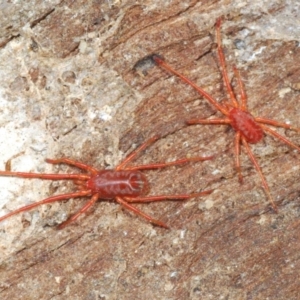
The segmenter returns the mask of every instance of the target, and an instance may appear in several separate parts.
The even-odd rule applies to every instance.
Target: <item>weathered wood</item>
[[[144,76],[134,68],[135,64],[151,53],[160,53],[174,67],[191,78],[220,101],[226,98],[217,62],[214,24],[217,17],[224,16],[222,34],[228,66],[237,65],[244,80],[251,112],[256,116],[268,117],[300,127],[299,112],[300,53],[299,38],[290,25],[300,21],[296,11],[284,1],[256,1],[240,6],[232,1],[174,1],[164,3],[157,1],[109,1],[62,1],[55,6],[42,7],[40,1],[27,1],[34,13],[34,17],[24,13],[20,26],[11,31],[10,22],[2,26],[4,43],[1,49],[2,89],[1,127],[4,131],[0,142],[1,168],[14,154],[21,154],[11,161],[12,168],[40,172],[59,169],[47,167],[44,158],[68,156],[102,168],[115,166],[126,154],[152,135],[160,135],[161,139],[147,150],[137,162],[156,162],[200,155],[216,155],[215,160],[148,172],[152,187],[151,194],[195,192],[205,189],[215,189],[214,194],[186,202],[164,202],[138,206],[144,211],[170,225],[170,230],[155,227],[113,203],[100,202],[85,216],[63,230],[57,231],[54,226],[80,207],[84,200],[76,200],[54,204],[10,219],[0,224],[0,299],[7,299],[299,299],[299,208],[299,153],[269,137],[252,148],[261,165],[279,209],[278,215],[272,211],[255,170],[244,153],[242,161],[243,185],[238,183],[233,160],[233,131],[225,126],[187,126],[185,120],[220,115],[203,98],[176,78],[156,67],[148,67]],[[51,194],[73,189],[69,184],[13,179],[6,181],[0,177],[2,201],[10,200],[3,208],[4,212]],[[300,145],[300,134],[279,130],[294,142]],[[10,10],[8,18],[20,17],[17,6],[15,11]]]

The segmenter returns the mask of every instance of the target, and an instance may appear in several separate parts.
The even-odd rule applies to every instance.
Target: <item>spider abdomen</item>
[[[96,175],[91,177],[87,182],[87,188],[92,190],[92,193],[99,193],[103,199],[111,199],[117,196],[122,197],[137,197],[144,194],[148,191],[148,182],[144,174],[139,171],[123,170],[115,171],[117,170],[103,170]]]
[[[242,110],[238,108],[232,108],[229,113],[229,117],[231,121],[232,126],[235,130],[240,132],[242,136],[244,136],[247,142],[252,143],[254,144],[259,142],[263,137],[264,135],[263,131],[261,127],[255,120],[253,116],[248,112]]]

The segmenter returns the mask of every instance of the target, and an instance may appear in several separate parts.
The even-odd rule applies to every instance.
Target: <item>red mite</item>
[[[71,180],[77,185],[77,191],[60,195],[56,195],[20,208],[0,217],[0,222],[14,215],[31,209],[40,205],[71,198],[92,197],[81,209],[67,220],[57,227],[61,229],[78,218],[82,214],[88,210],[97,200],[101,199],[108,200],[113,199],[124,207],[149,221],[154,224],[162,227],[169,228],[166,224],[149,216],[130,203],[142,203],[166,200],[183,200],[209,194],[213,191],[211,190],[191,194],[144,196],[149,190],[149,184],[146,177],[140,170],[158,169],[176,165],[184,164],[188,162],[210,160],[212,156],[205,157],[185,158],[170,162],[157,163],[134,166],[125,166],[140,152],[158,139],[155,136],[144,143],[129,155],[113,170],[100,170],[80,162],[65,158],[55,160],[46,158],[46,162],[53,164],[65,164],[74,166],[86,172],[81,174],[50,174],[22,172],[0,171],[0,176],[7,176],[27,178],[36,178],[50,180]]]
[[[232,67],[237,80],[240,91],[240,99],[241,103],[239,103],[232,88],[226,68],[225,58],[222,47],[220,28],[221,26],[221,19],[218,19],[216,23],[216,31],[218,54],[219,61],[223,79],[229,98],[228,103],[222,105],[216,101],[213,97],[189,79],[175,70],[170,66],[158,55],[152,55],[152,60],[159,66],[171,73],[177,76],[184,82],[191,86],[201,95],[205,98],[218,110],[225,116],[225,118],[209,119],[194,119],[187,122],[189,125],[196,124],[212,124],[231,125],[235,131],[235,143],[234,147],[235,151],[235,160],[240,182],[242,182],[243,178],[241,173],[240,160],[240,144],[242,143],[248,155],[261,179],[263,187],[274,210],[277,211],[276,205],[270,192],[270,189],[259,165],[248,143],[255,144],[261,141],[266,133],[280,140],[296,150],[300,151],[300,147],[299,147],[275,131],[265,125],[270,125],[276,127],[280,127],[300,132],[300,129],[292,127],[288,124],[279,122],[265,118],[255,117],[247,110],[247,99],[243,84],[239,73],[236,67]]]

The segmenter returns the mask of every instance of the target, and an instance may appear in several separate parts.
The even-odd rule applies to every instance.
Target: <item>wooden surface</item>
[[[2,169],[10,158],[12,170],[43,172],[76,172],[71,168],[46,166],[45,158],[67,156],[101,168],[113,168],[128,153],[152,135],[160,135],[160,139],[139,157],[136,163],[160,162],[189,156],[215,155],[215,160],[147,172],[151,185],[151,194],[188,193],[214,188],[212,195],[185,202],[164,202],[137,206],[145,212],[171,226],[169,230],[155,227],[111,202],[99,202],[83,217],[60,232],[54,227],[82,206],[83,200],[73,200],[44,207],[14,217],[0,224],[0,299],[299,299],[300,240],[299,205],[299,153],[270,137],[252,147],[266,177],[279,210],[277,214],[272,211],[258,176],[246,155],[242,154],[243,185],[239,185],[234,166],[233,144],[234,132],[227,126],[186,126],[186,119],[222,116],[205,100],[176,78],[155,66],[138,63],[152,53],[159,53],[175,68],[189,77],[220,101],[227,98],[218,66],[214,25],[217,18],[223,15],[222,38],[231,77],[231,66],[236,65],[241,72],[249,100],[249,108],[254,115],[291,123],[300,128],[300,88],[299,5],[288,1],[252,1],[250,5],[239,1],[174,1],[167,2],[151,1],[103,1],[58,1],[51,5],[29,0],[24,7],[7,6],[7,18],[2,21],[3,34],[1,38],[1,131],[0,149]],[[72,184],[0,178],[3,213],[52,194],[72,190]],[[300,145],[300,134],[279,129],[280,133]]]

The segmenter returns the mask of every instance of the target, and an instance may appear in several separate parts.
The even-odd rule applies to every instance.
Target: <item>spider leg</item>
[[[239,131],[237,131],[235,137],[235,141],[234,145],[235,151],[235,155],[236,167],[238,174],[240,184],[241,183],[243,183],[243,178],[241,170],[240,153],[240,151],[241,135]]]
[[[260,123],[271,125],[276,127],[280,127],[292,130],[298,132],[300,132],[300,128],[297,128],[290,125],[286,123],[282,123],[274,120],[264,118],[256,117],[255,120]]]
[[[97,193],[92,196],[92,197],[79,211],[62,223],[58,226],[58,229],[62,229],[63,228],[70,223],[74,221],[82,214],[86,211],[98,200],[100,195]]]
[[[247,98],[243,82],[241,78],[241,76],[239,71],[234,65],[233,69],[238,82],[239,87],[240,91],[240,95],[242,104],[240,108],[245,111],[247,110]]]
[[[189,125],[198,124],[205,124],[205,125],[209,124],[226,125],[230,125],[231,123],[230,119],[192,119],[185,122]]]
[[[158,138],[159,137],[155,136],[149,139],[140,146],[125,158],[115,169],[116,170],[120,170],[124,169],[125,165],[127,164],[135,158],[138,153],[142,151],[146,148],[151,144],[155,142]]]
[[[7,176],[25,178],[33,178],[49,180],[78,180],[82,181],[86,180],[90,178],[90,176],[85,174],[44,174],[40,173],[22,172],[4,171],[0,171],[0,176]]]
[[[216,23],[216,31],[217,47],[219,59],[222,75],[223,81],[228,93],[234,107],[239,107],[239,105],[235,96],[231,85],[229,79],[228,74],[226,68],[226,64],[224,52],[222,48],[221,33],[221,18],[219,18]]]
[[[134,197],[136,198],[124,197],[124,198],[127,202],[134,203],[143,203],[160,201],[169,200],[186,200],[191,198],[195,198],[195,197],[207,195],[213,192],[213,190],[208,190],[202,192],[190,194],[169,195],[167,195],[149,196],[141,197]]]
[[[188,162],[201,161],[210,160],[214,157],[212,156],[209,156],[205,157],[201,157],[185,158],[177,160],[170,162],[158,163],[142,165],[125,168],[127,170],[140,170],[155,169],[164,168],[170,166],[178,165],[187,163]]]
[[[300,147],[299,147],[292,142],[287,139],[286,138],[275,131],[262,124],[259,125],[267,132],[265,133],[267,133],[273,136],[274,137],[278,138],[280,140],[291,147],[299,151],[300,151]]]
[[[120,204],[127,209],[144,218],[153,224],[157,225],[158,226],[168,229],[169,227],[164,223],[158,220],[154,219],[137,208],[133,206],[120,197],[116,197],[116,201]]]
[[[162,59],[157,55],[153,54],[152,58],[157,65],[164,69],[180,78],[181,80],[192,87],[201,95],[209,101],[217,110],[221,111],[224,115],[228,116],[230,114],[229,113],[226,108],[225,108],[221,105],[209,94],[201,88],[198,86],[192,81],[180,73],[178,72],[170,66]]]
[[[71,198],[85,197],[86,196],[90,195],[91,191],[87,190],[83,191],[82,191],[70,193],[49,197],[43,200],[24,206],[9,213],[1,217],[0,218],[0,222],[12,216],[21,212],[27,211],[32,209],[33,208],[43,204],[47,204],[52,202],[64,200]]]
[[[95,175],[100,171],[88,165],[68,158],[61,158],[59,159],[46,159],[47,164],[48,163],[55,164],[65,164],[77,167],[78,168],[89,172],[94,175]]]
[[[275,212],[279,211],[278,210],[276,205],[271,194],[269,187],[266,180],[258,163],[252,152],[248,143],[244,137],[241,137],[243,144],[249,157],[258,173],[261,179],[264,189]]]

